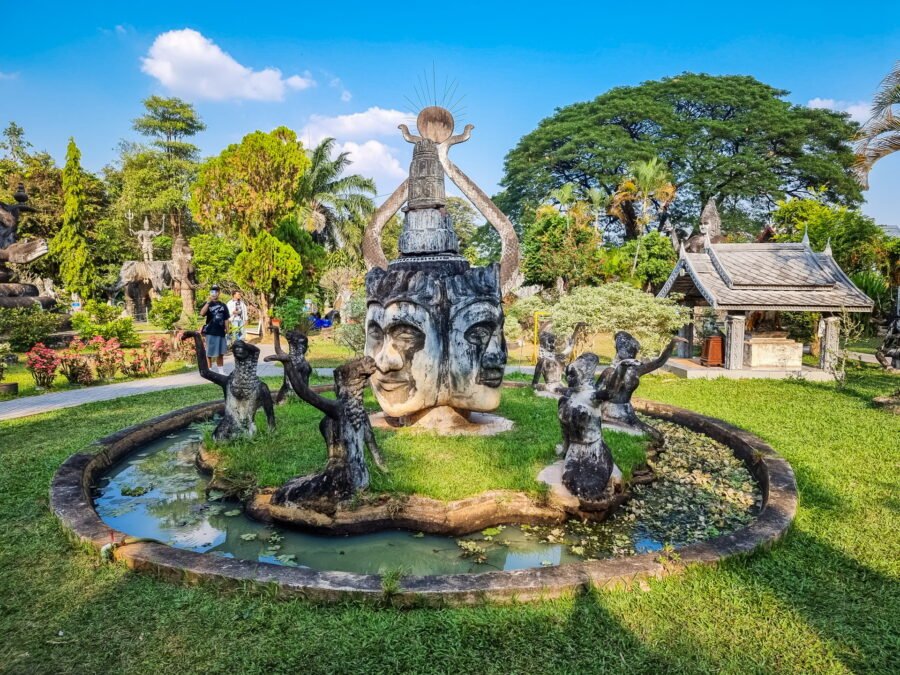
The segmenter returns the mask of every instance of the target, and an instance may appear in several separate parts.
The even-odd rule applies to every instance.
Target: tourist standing
[[[245,340],[245,329],[248,319],[248,312],[246,303],[242,300],[242,293],[239,291],[235,291],[231,300],[228,301],[227,306],[231,328],[230,334],[233,340]]]
[[[229,316],[229,310],[226,304],[219,300],[219,289],[218,285],[213,285],[208,299],[200,311],[200,315],[206,318],[206,322],[202,330],[206,343],[206,349],[209,368],[213,369],[214,361],[219,373],[223,372],[224,355],[227,348],[226,339],[226,327]]]

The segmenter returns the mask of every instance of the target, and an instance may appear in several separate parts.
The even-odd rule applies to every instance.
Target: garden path
[[[173,389],[199,385],[207,382],[196,371],[147,379],[138,379],[114,384],[93,386],[18,398],[0,403],[0,421],[15,419],[44,413],[59,409],[77,406],[84,404]],[[258,372],[260,376],[280,376],[283,368],[277,364],[263,362],[264,357],[274,353],[273,345],[259,345],[261,352]],[[315,374],[322,377],[332,377],[333,368],[314,368]],[[534,368],[526,367],[508,367],[507,372],[524,372],[530,374]],[[233,362],[226,358],[225,371],[230,372],[233,368]]]

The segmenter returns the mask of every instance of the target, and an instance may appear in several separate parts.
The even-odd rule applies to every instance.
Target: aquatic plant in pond
[[[540,567],[661,550],[669,544],[679,546],[736,529],[752,520],[761,503],[761,493],[745,467],[727,447],[675,425],[661,424],[668,439],[665,449],[653,464],[659,478],[654,484],[634,487],[636,498],[618,514],[602,524],[570,523],[548,527],[500,526],[458,538],[395,530],[347,537],[320,536],[274,527],[249,518],[239,503],[226,501],[222,492],[206,492],[208,480],[196,470],[194,460],[201,429],[175,434],[150,444],[113,469],[100,481],[95,500],[97,511],[108,525],[132,535],[153,538],[183,549],[279,564],[307,566],[317,569],[372,573],[401,568],[408,574],[438,574]]]

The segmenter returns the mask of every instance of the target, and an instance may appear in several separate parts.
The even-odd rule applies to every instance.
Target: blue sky
[[[87,167],[96,171],[114,158],[119,139],[135,138],[129,124],[141,111],[141,99],[151,94],[176,94],[193,101],[209,128],[196,139],[204,154],[214,154],[251,131],[286,124],[310,140],[333,134],[356,159],[359,171],[376,176],[380,193],[388,193],[401,180],[411,153],[394,128],[407,112],[419,76],[435,67],[439,97],[446,77],[458,79],[466,123],[476,124],[471,141],[454,149],[454,160],[489,192],[495,191],[505,153],[556,107],[591,98],[609,88],[687,71],[750,75],[791,92],[790,100],[862,113],[883,75],[900,56],[900,3],[881,3],[875,19],[863,20],[858,4],[842,2],[669,3],[442,3],[443,9],[427,9],[427,4],[186,2],[174,3],[16,3],[2,8],[7,37],[0,48],[0,125],[12,119],[24,126],[30,142],[61,160],[69,135],[76,137]],[[900,155],[876,165],[864,210],[882,223],[900,225]],[[200,75],[207,84],[200,92],[195,85]]]

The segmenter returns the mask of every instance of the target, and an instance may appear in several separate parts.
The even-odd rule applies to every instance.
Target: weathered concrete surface
[[[731,534],[681,548],[679,564],[661,565],[654,553],[546,568],[477,574],[404,577],[396,591],[384,592],[381,576],[319,571],[200,554],[155,543],[128,543],[128,536],[105,525],[94,510],[89,490],[96,476],[140,445],[221,411],[222,403],[209,403],[185,408],[106,437],[64,462],[50,486],[51,510],[74,539],[98,549],[111,542],[121,544],[114,552],[115,558],[134,569],[176,582],[202,582],[237,588],[249,581],[264,584],[276,584],[280,593],[320,601],[339,601],[353,598],[387,601],[400,606],[463,604],[536,600],[571,594],[591,586],[602,588],[628,585],[645,578],[667,576],[690,564],[713,564],[726,557],[772,545],[786,533],[796,514],[798,499],[796,482],[790,465],[758,437],[722,421],[669,405],[634,399],[636,410],[681,424],[727,445],[746,463],[760,484],[764,495],[762,512],[753,523]]]

